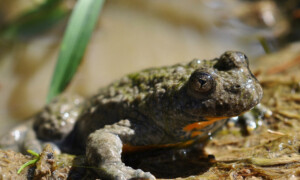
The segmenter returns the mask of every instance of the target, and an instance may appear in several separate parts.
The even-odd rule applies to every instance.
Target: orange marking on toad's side
[[[195,131],[191,133],[191,136],[192,138],[198,136],[202,134],[202,132],[200,131]]]
[[[213,123],[219,120],[225,119],[229,117],[209,117],[205,119],[208,121],[206,121],[198,122],[190,124],[184,127],[183,130],[188,132],[189,131],[196,130],[200,130]]]

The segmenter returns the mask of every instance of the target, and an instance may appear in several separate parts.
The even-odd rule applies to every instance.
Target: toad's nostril
[[[239,85],[234,85],[235,90],[236,89],[240,89],[242,87]]]
[[[236,94],[240,92],[242,87],[240,86],[242,85],[236,84],[235,84],[231,86],[227,88],[226,88],[228,92],[230,92]]]

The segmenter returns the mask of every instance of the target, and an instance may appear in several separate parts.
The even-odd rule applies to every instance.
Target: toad
[[[121,153],[130,152],[152,148],[160,148],[176,146],[186,146],[207,139],[208,135],[214,132],[224,124],[226,118],[237,116],[250,109],[259,103],[262,97],[263,91],[258,81],[250,71],[247,57],[242,52],[227,51],[218,58],[207,60],[196,59],[188,63],[149,69],[128,75],[102,89],[95,95],[85,100],[79,97],[62,96],[57,98],[29,122],[26,126],[31,128],[21,130],[17,128],[1,139],[1,147],[10,147],[17,144],[18,149],[22,143],[22,149],[38,149],[43,142],[52,142],[60,149],[67,152],[85,153],[88,162],[101,177],[107,179],[129,179],[133,178],[150,179],[156,179],[151,173],[129,167],[124,164],[121,159]],[[14,135],[19,131],[19,139]],[[8,144],[7,139],[13,139]]]

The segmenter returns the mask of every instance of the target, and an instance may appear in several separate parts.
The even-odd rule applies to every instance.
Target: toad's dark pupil
[[[198,79],[198,81],[201,85],[201,87],[206,84],[206,81],[202,79]]]

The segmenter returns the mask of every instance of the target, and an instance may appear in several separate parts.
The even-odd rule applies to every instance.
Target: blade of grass
[[[36,152],[35,151],[28,149],[30,150],[27,150],[28,153],[36,157],[37,159],[40,155]]]
[[[34,159],[32,160],[31,160],[22,165],[19,169],[18,168],[17,174],[20,174],[25,167],[26,169],[26,167],[36,163],[38,160],[39,159]]]
[[[88,42],[90,38],[95,25],[99,14],[102,7],[104,3],[104,0],[79,0],[76,5],[71,15],[60,49],[59,57],[58,58],[53,76],[48,94],[47,101],[48,102],[64,90],[72,78],[76,71],[80,63],[86,48]]]
[[[40,158],[40,155],[32,150],[27,150],[27,152],[35,157],[35,159],[29,161],[22,165],[17,172],[17,174],[20,174],[22,170],[28,166],[29,166],[36,163]]]

